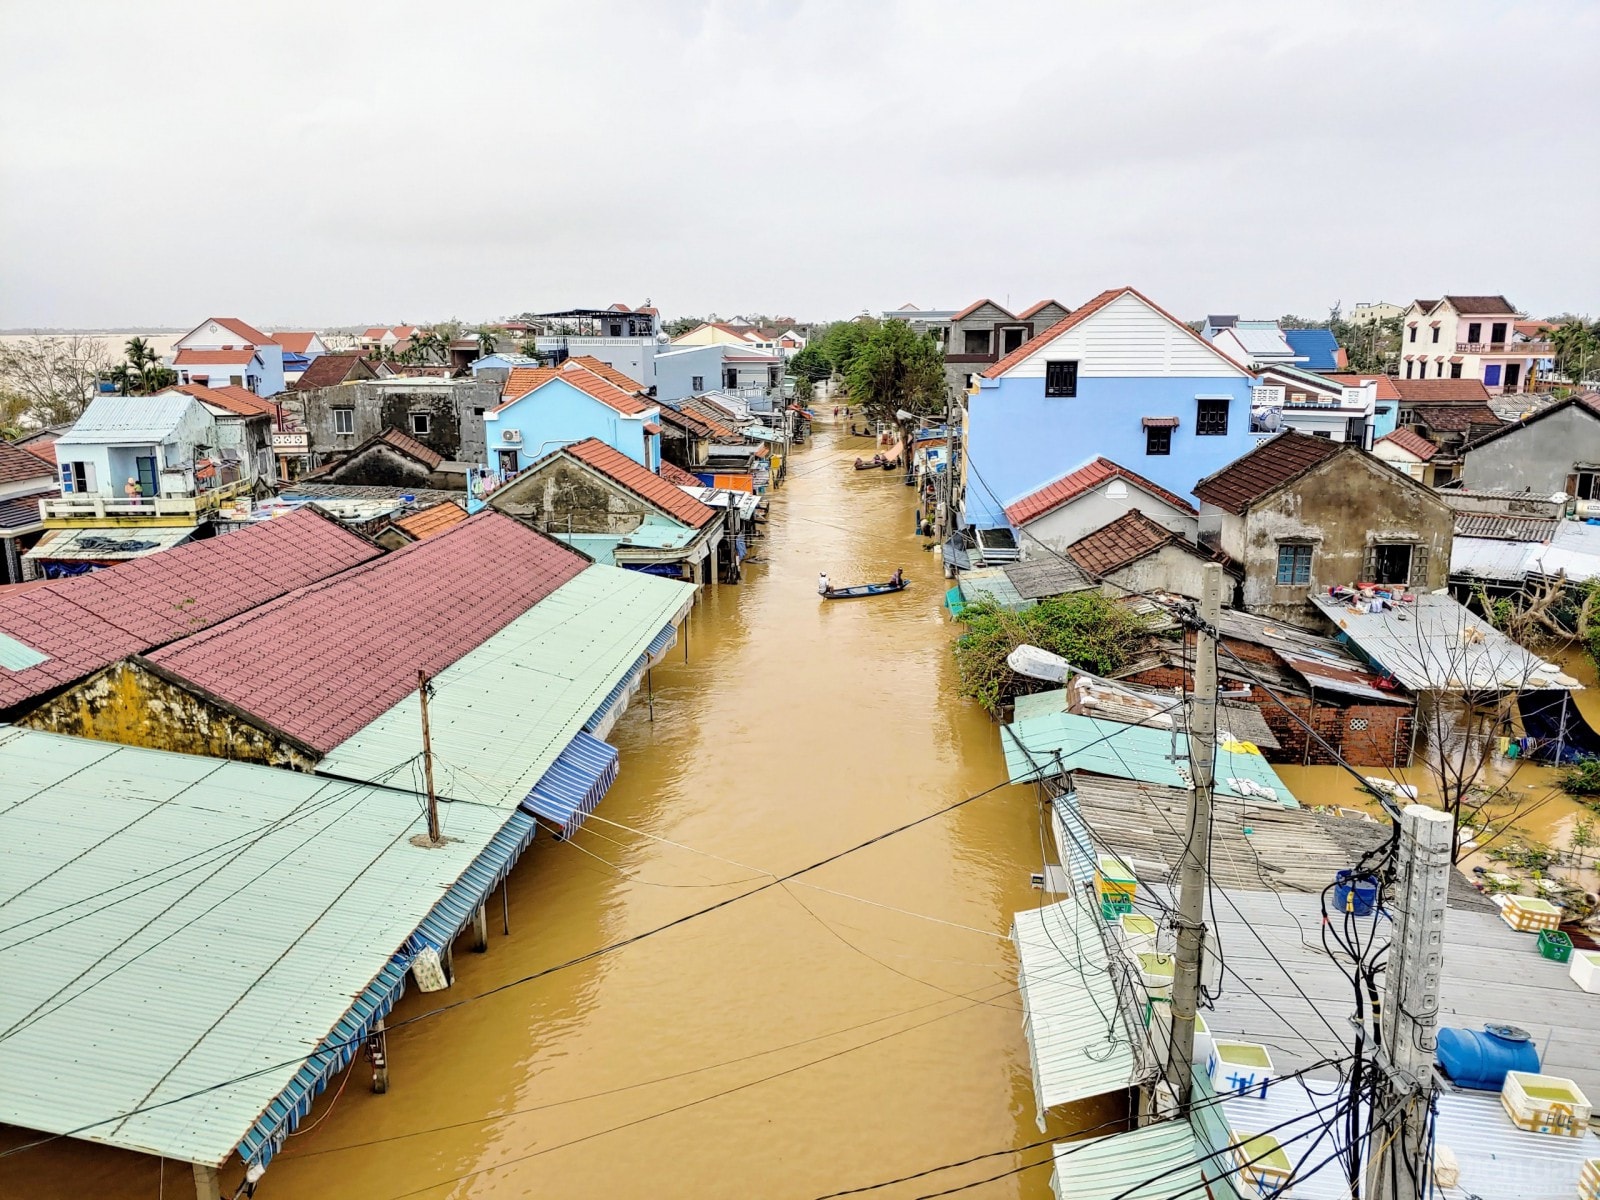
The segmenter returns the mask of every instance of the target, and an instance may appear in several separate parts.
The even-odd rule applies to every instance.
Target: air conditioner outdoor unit
[[[521,443],[522,439],[522,431],[518,429],[509,428],[502,431],[502,441],[509,443]]]

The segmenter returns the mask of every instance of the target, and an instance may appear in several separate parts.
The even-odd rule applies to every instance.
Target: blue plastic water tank
[[[1488,1024],[1482,1032],[1454,1027],[1441,1029],[1437,1037],[1437,1062],[1458,1087],[1499,1092],[1509,1070],[1538,1073],[1540,1068],[1539,1056],[1530,1036],[1525,1030],[1509,1025]]]

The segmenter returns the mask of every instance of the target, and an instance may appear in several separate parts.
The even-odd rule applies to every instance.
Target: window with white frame
[[[335,435],[354,435],[354,409],[350,407],[335,407],[331,409]]]
[[[416,435],[425,436],[429,434],[431,427],[431,414],[427,412],[411,412],[409,415],[411,432]]]

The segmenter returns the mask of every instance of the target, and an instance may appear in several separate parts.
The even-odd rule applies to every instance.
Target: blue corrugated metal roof
[[[1306,360],[1300,364],[1305,369],[1316,371],[1338,369],[1337,353],[1338,343],[1333,333],[1326,329],[1296,329],[1283,331],[1283,336],[1287,341],[1297,357]]]
[[[613,747],[581,730],[520,804],[523,809],[558,824],[564,835],[570,835],[596,807],[618,773],[618,751]]]
[[[677,625],[667,624],[657,635],[627,673],[622,676],[583,727],[585,732],[594,734],[625,694],[637,686],[637,681],[644,671],[677,641]]]

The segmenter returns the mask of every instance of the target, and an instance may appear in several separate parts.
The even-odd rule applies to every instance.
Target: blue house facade
[[[648,404],[586,370],[576,369],[566,372],[537,372],[544,377],[519,396],[518,371],[509,377],[505,402],[484,415],[485,435],[490,467],[504,475],[513,474],[559,447],[594,438],[618,450],[648,470],[656,472],[661,462],[660,407]]]
[[[1252,375],[1130,287],[1104,292],[982,373],[965,403],[963,523],[978,529],[1008,528],[1004,507],[1087,460],[1103,455],[1180,496],[1190,497],[1194,483],[1251,450],[1258,441],[1250,432]]]

